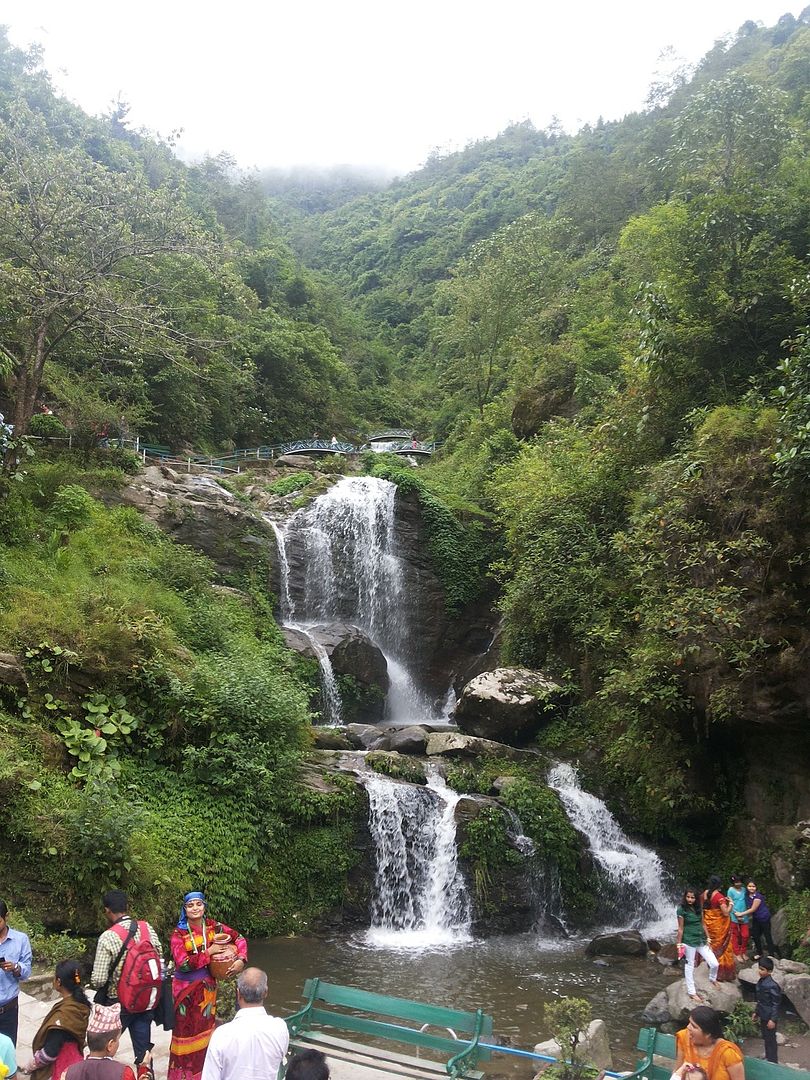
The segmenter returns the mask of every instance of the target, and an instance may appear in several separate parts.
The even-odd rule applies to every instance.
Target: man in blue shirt
[[[16,1048],[18,1025],[18,1005],[19,983],[29,978],[31,973],[32,952],[29,940],[26,934],[12,929],[7,922],[8,909],[6,904],[0,899],[0,1033],[8,1036]]]

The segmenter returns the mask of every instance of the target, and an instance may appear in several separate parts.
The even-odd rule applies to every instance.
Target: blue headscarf
[[[189,930],[188,921],[185,909],[185,905],[192,900],[202,900],[208,910],[204,894],[199,891],[192,891],[184,895],[183,901],[183,905],[177,927],[182,930]]]

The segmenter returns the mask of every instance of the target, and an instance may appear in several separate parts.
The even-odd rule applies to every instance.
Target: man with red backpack
[[[95,1001],[101,1005],[120,1004],[121,1031],[129,1030],[139,1079],[149,1073],[150,1052],[152,1048],[151,1029],[155,1007],[160,998],[163,974],[162,945],[154,929],[148,922],[136,919],[127,913],[128,901],[126,894],[120,890],[109,890],[103,898],[104,915],[110,927],[99,936],[90,983],[97,991]]]

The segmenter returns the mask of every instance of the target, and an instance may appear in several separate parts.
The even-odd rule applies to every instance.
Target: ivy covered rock
[[[563,691],[561,687],[539,672],[523,668],[500,668],[482,674],[471,680],[464,688],[455,710],[454,717],[460,729],[467,734],[482,738],[508,743],[528,741],[560,707]]]

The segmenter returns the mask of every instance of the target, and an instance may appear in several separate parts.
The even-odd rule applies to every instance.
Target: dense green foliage
[[[225,156],[184,167],[165,142],[127,128],[125,110],[94,120],[54,94],[37,58],[0,43],[0,412],[15,416],[15,432],[0,425],[0,647],[24,656],[29,692],[4,690],[0,785],[11,808],[0,856],[4,875],[21,895],[46,886],[76,918],[103,877],[125,881],[148,915],[189,883],[204,884],[233,918],[263,930],[301,925],[340,900],[354,857],[349,839],[357,807],[339,790],[316,806],[295,781],[308,716],[309,673],[282,647],[263,586],[242,581],[243,596],[220,592],[209,561],[165,539],[133,510],[110,507],[134,460],[123,449],[95,452],[102,437],[140,433],[166,444],[253,445],[322,430],[354,435],[364,424],[410,426],[443,442],[432,462],[416,471],[383,454],[366,462],[419,506],[432,560],[454,614],[485,591],[499,590],[505,661],[539,667],[565,684],[574,707],[540,733],[543,750],[586,756],[585,768],[637,828],[727,864],[738,853],[767,874],[774,835],[733,832],[753,786],[778,785],[780,761],[762,768],[762,743],[778,749],[782,765],[807,759],[810,401],[810,14],[766,28],[749,22],[714,48],[691,75],[654,89],[648,110],[571,135],[522,123],[387,186],[243,177]],[[557,801],[534,776],[508,790],[528,832],[573,882],[577,845]],[[497,875],[502,822],[485,812],[466,839],[483,891]],[[305,506],[329,482],[299,472],[272,483],[268,492]],[[455,787],[488,792],[494,774],[461,765],[448,778]],[[30,466],[20,434],[28,427],[53,443]],[[774,819],[792,822],[799,799],[784,796]],[[12,849],[38,868],[30,881],[8,857]],[[67,430],[80,454],[63,453],[55,441]],[[797,856],[798,883],[810,884],[810,871]],[[337,456],[322,469],[337,474],[346,464]],[[34,414],[43,399],[56,416]]]
[[[311,803],[294,796],[295,778],[309,720],[307,671],[284,647],[271,615],[269,598],[248,583],[244,592],[218,590],[209,560],[172,542],[130,508],[107,509],[96,497],[120,485],[123,474],[109,469],[81,469],[73,459],[33,464],[5,506],[0,613],[0,638],[24,659],[28,690],[4,688],[0,782],[8,808],[0,854],[7,891],[23,897],[44,888],[63,912],[56,921],[82,927],[104,882],[123,882],[142,913],[161,924],[175,908],[177,896],[193,885],[206,888],[214,906],[245,928],[283,929],[301,925],[336,902],[350,858],[342,841],[332,854],[319,850]],[[300,848],[315,845],[311,859],[298,863],[319,885],[304,907],[268,904],[267,893],[257,894],[258,880],[289,881],[286,838],[296,829]],[[330,820],[344,820],[340,792],[324,798],[317,812]]]

